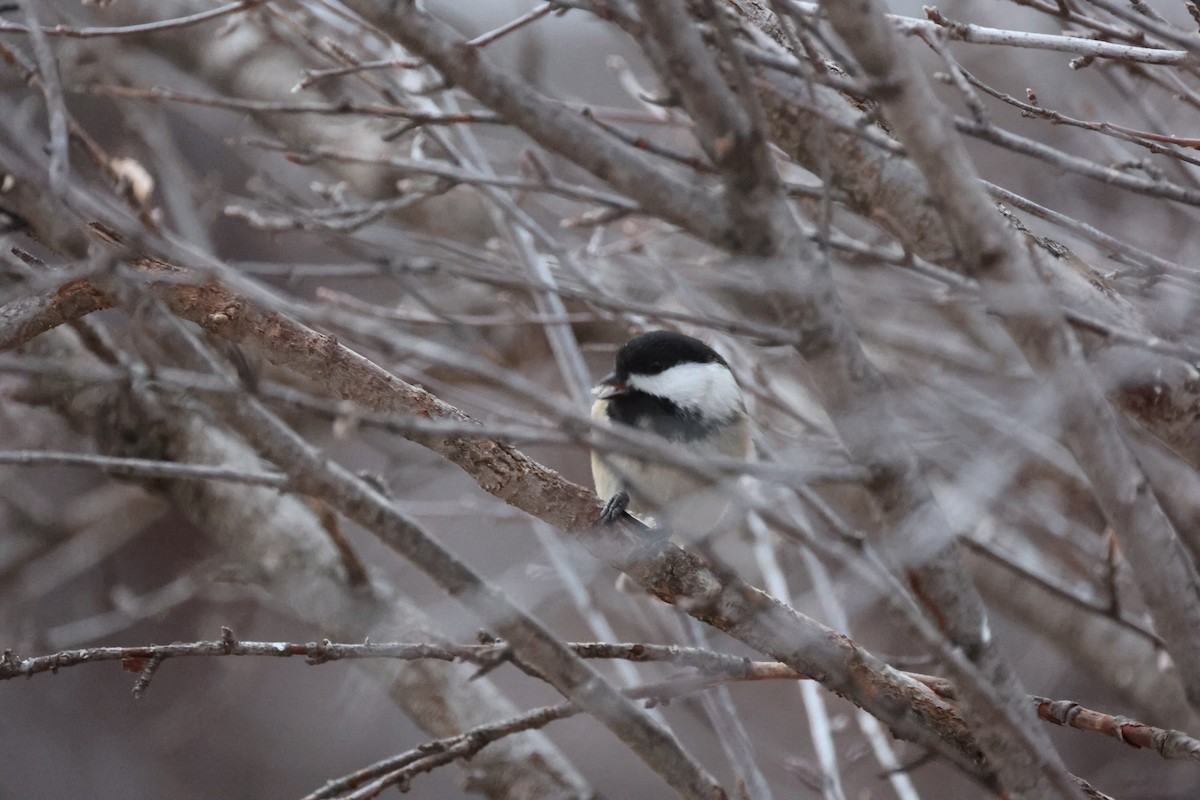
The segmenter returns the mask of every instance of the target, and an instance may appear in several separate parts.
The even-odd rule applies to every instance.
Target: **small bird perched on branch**
[[[621,347],[616,356],[614,371],[601,379],[594,390],[596,398],[591,410],[592,420],[654,434],[678,445],[701,460],[714,457],[749,458],[752,454],[751,429],[739,387],[725,359],[699,339],[663,329],[637,336]],[[730,491],[694,474],[647,457],[592,451],[591,464],[597,494],[609,500],[601,519],[611,524],[627,510],[644,521],[651,521],[673,535],[695,540],[713,532],[729,505]]]

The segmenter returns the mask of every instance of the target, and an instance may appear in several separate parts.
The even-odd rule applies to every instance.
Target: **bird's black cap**
[[[710,347],[700,340],[674,331],[658,330],[639,335],[626,343],[617,353],[615,375],[618,379],[625,380],[630,375],[655,375],[681,363],[718,363],[728,366],[724,359]]]

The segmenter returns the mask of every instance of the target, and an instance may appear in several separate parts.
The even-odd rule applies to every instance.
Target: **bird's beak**
[[[629,390],[629,386],[618,378],[617,374],[614,372],[603,377],[592,390],[597,399],[607,399],[627,393]]]

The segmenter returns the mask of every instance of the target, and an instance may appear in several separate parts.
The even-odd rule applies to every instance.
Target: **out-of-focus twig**
[[[182,29],[228,15],[248,10],[269,0],[238,0],[215,8],[182,17],[119,27],[93,27],[75,28],[63,25],[41,26],[40,30],[46,35],[82,39],[121,36],[133,36]],[[30,33],[30,27],[11,23],[0,23],[0,33]]]
[[[91,454],[48,451],[0,451],[0,464],[27,466],[70,466],[93,467],[106,473],[125,477],[231,481],[254,485],[287,488],[287,477],[278,473],[260,472],[256,473],[213,465],[178,463],[145,459],[125,458]]]

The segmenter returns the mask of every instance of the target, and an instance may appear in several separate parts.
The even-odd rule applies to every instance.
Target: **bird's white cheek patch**
[[[720,363],[689,363],[677,365],[656,375],[632,375],[629,382],[635,388],[646,393],[670,400],[678,405],[687,407],[710,419],[724,419],[733,415],[740,410],[740,392],[732,373]]]

